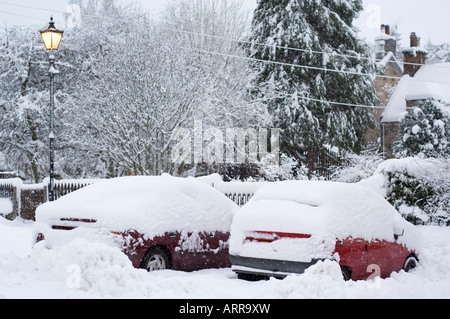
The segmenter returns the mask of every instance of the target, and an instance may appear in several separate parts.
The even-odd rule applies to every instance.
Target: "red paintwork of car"
[[[166,251],[169,258],[171,268],[175,270],[190,271],[208,268],[219,268],[230,267],[228,247],[229,233],[217,232],[208,233],[204,232],[196,233],[188,233],[172,232],[150,238],[135,231],[129,231],[127,232],[111,232],[123,239],[123,251],[130,259],[134,267],[140,268],[143,260],[147,252],[153,247],[159,247]],[[78,227],[76,226],[69,226],[53,225],[52,229],[56,230],[69,231]],[[45,239],[45,234],[39,233],[37,237],[37,242]],[[85,223],[94,223],[94,220],[71,220],[69,221],[81,221]]]
[[[351,280],[363,280],[375,275],[384,278],[389,277],[391,273],[400,271],[403,267],[406,260],[409,256],[414,256],[418,258],[416,252],[397,242],[393,237],[393,241],[379,240],[367,241],[359,238],[347,238],[343,240],[337,240],[333,254],[339,253],[339,264],[344,267],[347,267],[350,271]],[[253,231],[245,240],[264,243],[269,243],[281,238],[310,238],[312,235],[304,234],[258,231]]]
[[[351,278],[354,280],[366,279],[372,276],[379,276],[382,278],[386,278],[390,276],[392,272],[397,272],[402,269],[406,260],[410,256],[418,257],[414,250],[410,250],[405,246],[399,243],[394,238],[393,241],[377,240],[367,241],[363,239],[347,238],[336,242],[335,252],[339,254],[340,258],[339,263],[341,266],[345,266],[349,268],[351,272]]]
[[[118,234],[124,238],[125,246],[123,251],[131,260],[134,267],[139,268],[148,250],[153,247],[161,247],[168,253],[172,269],[176,270],[189,271],[208,268],[217,268],[230,267],[228,248],[229,233],[218,232],[208,233],[204,232],[183,234],[179,232],[165,233],[164,235],[148,238],[144,235],[134,231]]]
[[[159,236],[151,237],[133,230],[132,231],[120,232],[111,231],[111,233],[119,237],[117,242],[122,242],[122,250],[130,259],[134,267],[140,268],[143,260],[149,250],[154,247],[162,248],[167,254],[172,269],[179,270],[189,271],[207,268],[217,268],[230,267],[231,265],[229,258],[228,241],[230,236],[230,232],[200,232],[196,233],[176,232],[167,232]],[[85,227],[94,228],[98,220],[85,218],[60,218],[61,223],[53,224],[51,228],[58,231],[70,231],[79,227]],[[45,234],[39,233],[36,239],[37,243],[45,239]]]

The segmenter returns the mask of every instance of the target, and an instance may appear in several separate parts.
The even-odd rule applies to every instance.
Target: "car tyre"
[[[237,278],[241,280],[250,281],[258,281],[267,280],[270,278],[267,276],[253,274],[241,273],[237,273]]]
[[[162,248],[158,247],[152,247],[147,253],[142,262],[142,268],[147,270],[148,272],[169,269],[171,269],[170,260],[168,255]]]
[[[405,272],[409,272],[412,269],[416,268],[418,264],[418,260],[413,256],[411,256],[407,258],[404,264],[403,269]]]
[[[344,281],[349,281],[351,279],[350,272],[348,268],[344,266],[341,266],[341,271]]]

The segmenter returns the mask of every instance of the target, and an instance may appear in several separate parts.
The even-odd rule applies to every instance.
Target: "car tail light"
[[[298,239],[304,239],[311,238],[311,235],[307,234],[291,233],[278,232],[258,231],[253,231],[247,236],[245,241],[258,242],[266,243],[270,243],[283,238]]]
[[[94,219],[90,219],[74,218],[61,218],[60,221],[78,222],[87,223],[95,223],[98,221]]]
[[[61,225],[52,225],[52,229],[57,230],[68,230],[66,231],[72,230],[83,224],[93,224],[97,222],[98,221],[94,219],[74,218],[59,218],[62,223]]]
[[[72,230],[76,228],[75,226],[64,226],[58,225],[54,225],[53,224],[52,229],[57,230]]]

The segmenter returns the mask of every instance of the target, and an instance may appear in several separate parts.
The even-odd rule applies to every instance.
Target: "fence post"
[[[11,188],[13,188],[13,200],[12,198],[13,205],[13,211],[12,216],[13,220],[20,216],[20,199],[19,197],[20,191],[16,185],[15,185]]]

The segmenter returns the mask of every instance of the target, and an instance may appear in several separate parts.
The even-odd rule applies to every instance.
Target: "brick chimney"
[[[420,67],[426,63],[427,52],[425,48],[421,48],[420,43],[420,37],[417,36],[415,32],[412,32],[410,36],[410,48],[403,50],[404,60],[405,64],[404,65],[404,74],[409,74],[412,78],[420,68]]]
[[[390,26],[388,25],[382,24],[380,30],[381,31],[380,35],[375,38],[376,46],[376,60],[380,60],[384,58],[388,52],[392,52],[396,56],[397,44],[395,39],[392,35],[391,37],[391,33]]]
[[[420,47],[420,38],[418,37],[417,36],[415,32],[412,32],[410,36],[410,47]]]

